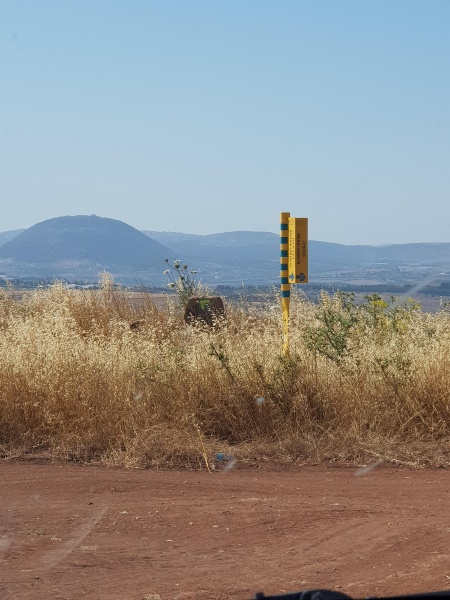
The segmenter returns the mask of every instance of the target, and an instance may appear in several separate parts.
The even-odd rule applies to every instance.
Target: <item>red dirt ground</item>
[[[122,470],[83,466],[4,462],[0,464],[0,596],[4,600],[77,600],[82,599],[125,600],[251,599],[257,590],[270,594],[322,587],[337,589],[356,597],[450,589],[450,471],[414,471],[380,467],[367,475],[355,477],[355,468],[299,467],[281,470],[237,468],[224,473]]]

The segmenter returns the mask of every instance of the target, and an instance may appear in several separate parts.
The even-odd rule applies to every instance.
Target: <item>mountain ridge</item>
[[[181,259],[197,270],[203,281],[209,284],[238,284],[243,281],[255,284],[268,284],[277,282],[279,277],[279,235],[271,232],[239,231],[203,235],[174,232],[139,231],[123,222],[94,215],[79,215],[74,217],[57,217],[37,224],[28,229],[0,233],[0,271],[8,275],[29,276],[83,277],[92,279],[103,269],[108,270],[120,281],[139,281],[154,285],[164,285],[164,259]],[[412,282],[432,272],[450,277],[450,242],[395,244],[378,246],[362,245],[351,245],[309,240],[310,280],[323,281],[366,280]]]

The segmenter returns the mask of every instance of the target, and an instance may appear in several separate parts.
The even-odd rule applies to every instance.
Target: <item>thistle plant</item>
[[[173,265],[169,264],[169,259],[165,258],[165,262],[168,264],[168,268],[162,273],[167,277],[168,281],[167,286],[174,291],[177,297],[177,303],[183,310],[189,299],[201,293],[201,285],[195,280],[196,270],[190,270],[187,264],[184,264],[182,260],[177,259],[173,261]]]

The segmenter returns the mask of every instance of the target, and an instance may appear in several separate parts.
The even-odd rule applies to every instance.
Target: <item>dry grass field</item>
[[[7,458],[32,453],[74,461],[92,461],[112,466],[218,469],[217,452],[245,461],[273,459],[299,461],[356,461],[367,456],[400,464],[446,466],[450,456],[450,314],[446,309],[430,315],[413,302],[389,303],[374,295],[357,305],[351,295],[322,296],[319,306],[295,294],[291,302],[290,357],[282,357],[282,318],[276,293],[257,308],[244,304],[226,306],[226,318],[214,328],[186,325],[174,302],[162,311],[148,294],[136,302],[126,290],[116,289],[105,276],[100,292],[69,290],[59,284],[18,297],[9,289],[0,294],[0,454]],[[139,329],[129,328],[136,319],[144,320]]]

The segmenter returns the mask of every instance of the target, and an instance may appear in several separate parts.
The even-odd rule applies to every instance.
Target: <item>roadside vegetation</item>
[[[104,274],[99,290],[69,290],[60,283],[16,297],[13,289],[0,291],[0,455],[8,459],[27,454],[132,467],[223,468],[230,456],[241,461],[268,460],[363,462],[385,460],[394,464],[447,466],[450,462],[450,313],[444,305],[438,314],[425,313],[414,301],[386,301],[374,293],[357,305],[352,294],[321,295],[318,305],[297,294],[291,300],[290,356],[282,357],[282,319],[276,290],[257,306],[243,301],[226,305],[226,317],[213,328],[185,324],[178,303],[168,298],[164,309],[155,305],[150,294],[141,294],[138,301]]]

